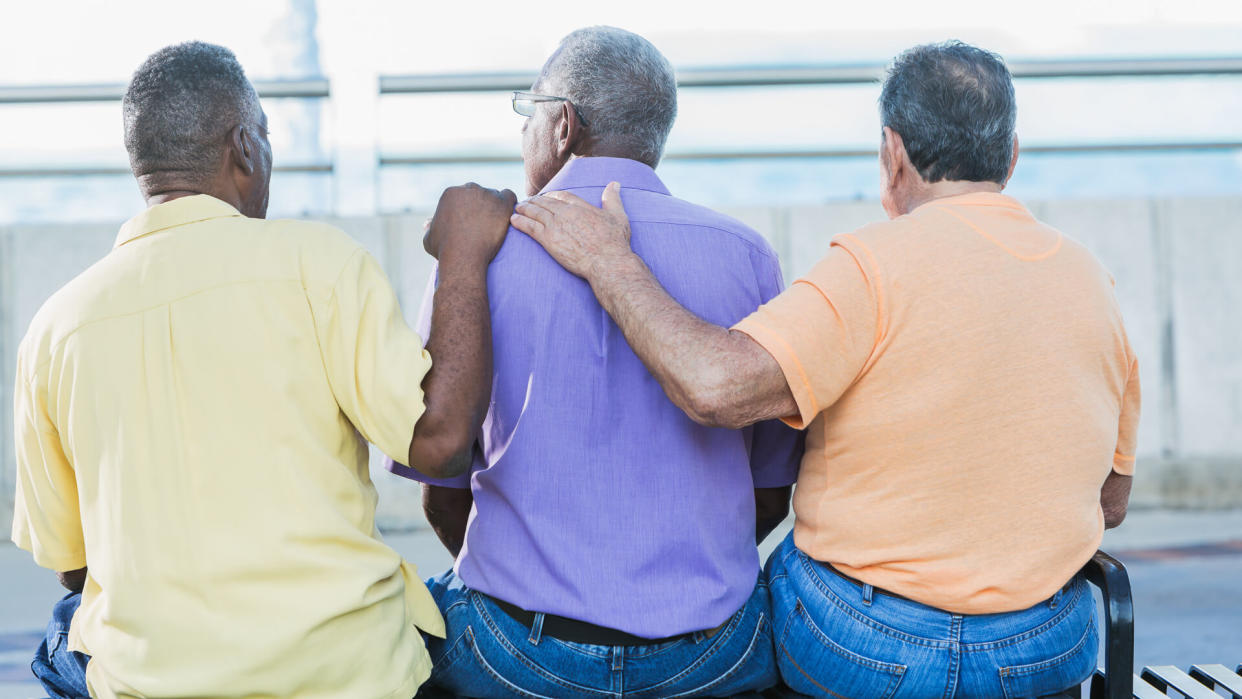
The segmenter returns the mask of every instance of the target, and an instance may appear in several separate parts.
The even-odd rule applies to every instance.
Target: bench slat
[[[1141,677],[1158,687],[1172,688],[1190,699],[1220,699],[1220,695],[1216,694],[1175,666],[1150,666],[1144,668]]]
[[[1242,699],[1242,677],[1220,664],[1205,664],[1203,665],[1192,665],[1190,672],[1190,676],[1211,688],[1219,687],[1228,691],[1234,699]]]
[[[1134,675],[1133,684],[1133,696],[1137,699],[1167,699],[1167,695],[1155,688],[1137,675]]]

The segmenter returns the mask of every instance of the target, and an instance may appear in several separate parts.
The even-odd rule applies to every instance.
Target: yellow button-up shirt
[[[19,350],[15,396],[17,487],[13,539],[43,566],[61,571],[90,567],[82,599],[70,633],[70,647],[92,655],[86,677],[93,696],[189,696],[412,697],[431,669],[418,629],[443,636],[443,620],[412,566],[382,542],[374,523],[376,492],[368,474],[367,440],[395,459],[404,459],[423,405],[421,383],[431,364],[419,337],[404,323],[394,292],[378,264],[358,243],[328,224],[249,219],[218,199],[199,194],[155,206],[123,225],[113,251],[54,295],[37,314]]]

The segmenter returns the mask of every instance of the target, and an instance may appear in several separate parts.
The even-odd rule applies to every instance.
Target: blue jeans
[[[1095,668],[1098,642],[1094,601],[1085,581],[1079,575],[1048,600],[1022,611],[983,615],[958,615],[875,591],[871,586],[849,581],[796,549],[791,534],[773,554],[766,569],[772,596],[777,656],[781,674],[787,686],[802,694],[853,699],[903,697],[1016,698],[1053,694],[1084,682]]]
[[[469,697],[548,697],[552,698],[729,696],[766,689],[779,681],[773,651],[767,586],[760,582],[746,605],[710,638],[700,631],[680,640],[649,645],[629,646],[588,645],[559,640],[542,634],[543,615],[537,615],[530,629],[507,615],[487,597],[469,589],[451,571],[426,583],[446,619],[447,639],[429,638],[428,648],[434,667],[423,697],[442,690]]]
[[[70,593],[55,605],[51,620],[47,627],[45,637],[36,651],[31,667],[34,674],[52,699],[88,699],[89,695],[86,684],[85,673],[90,657],[82,653],[68,650],[68,634],[73,617],[79,606],[81,599],[80,593]]]

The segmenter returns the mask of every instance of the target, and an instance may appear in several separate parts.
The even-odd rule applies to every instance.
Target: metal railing
[[[1062,60],[1015,61],[1008,64],[1014,78],[1096,78],[1242,74],[1242,57],[1223,58]],[[743,67],[687,69],[677,71],[678,86],[684,88],[718,88],[856,84],[875,83],[883,77],[885,64],[840,64],[839,65]],[[535,73],[503,73],[390,75],[380,77],[379,90],[381,94],[452,93],[528,90],[537,77]]]
[[[1242,57],[1210,58],[1011,61],[1008,65],[1015,79],[1091,79],[1095,78],[1242,75]],[[836,65],[710,68],[678,70],[677,79],[680,88],[711,88],[821,86],[876,83],[884,76],[884,64],[842,64]],[[498,92],[529,89],[537,77],[535,73],[503,73],[386,75],[379,78],[380,95]],[[1242,141],[1172,142],[1063,143],[1022,146],[1022,152],[1032,154],[1131,152],[1198,152],[1242,149]],[[856,158],[877,156],[874,149],[836,148],[797,150],[722,150],[665,153],[664,161]],[[419,166],[457,164],[509,164],[521,162],[520,156],[512,153],[434,154],[430,155],[381,154],[378,159],[379,166]]]
[[[1013,61],[1008,64],[1015,79],[1094,79],[1101,78],[1242,75],[1242,57],[1208,58],[1063,60]],[[719,88],[846,85],[875,83],[883,76],[884,64],[839,64],[835,65],[739,67],[687,69],[678,71],[678,85],[683,88]],[[378,95],[401,95],[497,92],[528,89],[537,76],[532,72],[501,73],[385,75],[378,78]],[[123,96],[125,85],[0,86],[0,105],[117,101]],[[1024,153],[1188,152],[1242,150],[1242,141],[1171,141],[1154,143],[1070,143],[1023,146]],[[718,150],[668,153],[665,161],[856,158],[876,156],[873,149],[831,148],[800,150]],[[521,162],[517,153],[450,153],[419,155],[380,152],[376,157],[376,166],[422,166],[468,164],[511,164]],[[331,98],[329,81],[321,79],[256,81],[255,86],[262,98]],[[117,166],[63,166],[0,168],[0,178],[87,176],[128,174],[129,169]],[[329,162],[277,166],[277,172],[333,173],[335,167]]]
[[[97,85],[62,85],[0,86],[0,104],[73,103],[119,101],[124,95],[126,84],[101,84]],[[323,79],[307,79],[303,80],[284,80],[252,81],[261,98],[326,98],[330,96],[330,86],[328,81]]]

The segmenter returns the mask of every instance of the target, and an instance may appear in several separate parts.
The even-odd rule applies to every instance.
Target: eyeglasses
[[[544,95],[521,91],[513,91],[512,104],[515,113],[525,117],[534,117],[536,110],[536,104],[543,102],[569,102],[582,125],[589,126],[578,107],[571,102],[568,98]]]

